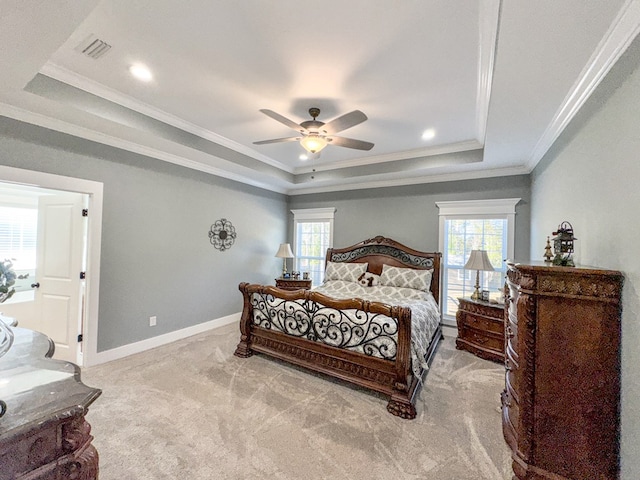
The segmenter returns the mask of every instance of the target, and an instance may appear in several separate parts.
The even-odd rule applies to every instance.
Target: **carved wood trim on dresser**
[[[527,480],[549,479],[560,480],[596,479],[607,480],[619,478],[620,390],[620,337],[622,276],[621,272],[588,268],[556,267],[543,264],[528,265],[508,263],[505,338],[505,389],[502,394],[504,438],[512,450],[514,479]]]
[[[0,394],[7,405],[7,412],[0,420],[0,480],[97,480],[99,467],[98,453],[92,444],[91,426],[84,420],[89,406],[100,395],[101,391],[84,385],[80,379],[80,369],[72,363],[56,361],[49,358],[53,353],[53,343],[46,335],[16,327],[14,344],[4,357],[0,358],[0,378],[6,381],[0,386]],[[26,392],[22,386],[30,379],[36,379]]]

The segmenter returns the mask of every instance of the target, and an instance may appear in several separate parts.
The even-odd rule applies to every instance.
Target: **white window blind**
[[[29,208],[0,206],[0,260],[10,259],[13,263],[13,267],[18,275],[29,274],[29,278],[22,280],[17,280],[14,286],[17,292],[29,290],[31,281],[35,274],[36,262],[37,224],[38,212],[36,208]]]

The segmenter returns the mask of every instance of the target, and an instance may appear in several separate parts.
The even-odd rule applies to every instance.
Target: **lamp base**
[[[479,270],[477,270],[476,273],[476,278],[475,289],[473,293],[470,298],[475,301],[480,300],[482,299],[482,295],[480,290],[479,277]]]

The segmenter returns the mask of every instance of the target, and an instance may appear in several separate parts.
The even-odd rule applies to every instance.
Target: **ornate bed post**
[[[252,357],[253,353],[249,345],[250,341],[250,333],[252,313],[251,296],[248,290],[249,283],[244,282],[239,284],[239,290],[242,292],[244,301],[243,310],[240,322],[241,339],[234,353],[235,356],[242,358]]]
[[[407,419],[412,419],[416,417],[416,410],[412,400],[413,389],[415,386],[408,383],[410,377],[410,367],[411,363],[410,359],[411,319],[411,310],[406,307],[400,307],[394,306],[392,309],[392,316],[398,319],[398,349],[395,362],[396,370],[396,377],[393,388],[393,392],[387,406],[387,410],[394,415]]]

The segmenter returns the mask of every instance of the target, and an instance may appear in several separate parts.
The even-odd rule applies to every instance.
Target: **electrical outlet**
[[[157,321],[157,317],[155,316],[151,316],[149,319],[149,326],[156,326]]]

